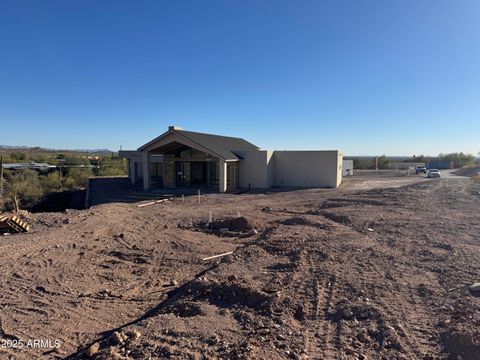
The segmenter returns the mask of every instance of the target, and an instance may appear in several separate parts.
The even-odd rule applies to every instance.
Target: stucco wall
[[[129,178],[135,182],[143,178],[143,170],[142,172],[143,161],[141,152],[135,151],[124,150],[119,152],[119,157],[126,159],[128,159],[129,174]],[[163,156],[155,154],[156,155],[151,155],[150,159],[150,163],[163,163]],[[134,168],[136,162],[137,164],[137,170],[136,174],[135,179],[132,179],[132,175],[135,173]]]
[[[343,179],[343,153],[339,151],[337,151],[337,182],[336,187],[340,186],[341,183]]]
[[[261,150],[256,151],[235,151],[236,154],[243,158],[239,163],[239,188],[267,188],[273,186],[273,165],[271,161],[272,155],[272,151]]]
[[[274,185],[274,181],[275,171],[274,173],[275,166],[273,157],[274,151],[268,151],[267,154],[267,179],[268,187],[273,187]]]
[[[340,185],[342,178],[342,164],[343,156],[340,152],[336,151],[274,151],[273,155],[274,165],[274,186],[311,187],[329,187],[333,188]]]

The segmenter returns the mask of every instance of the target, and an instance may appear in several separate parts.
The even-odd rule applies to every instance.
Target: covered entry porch
[[[238,182],[238,159],[226,159],[220,156],[209,149],[190,140],[175,132],[168,132],[163,136],[146,145],[141,151],[142,157],[143,187],[146,191],[152,187],[152,180],[151,167],[145,164],[151,163],[151,158],[156,155],[163,155],[163,160],[161,166],[163,188],[198,188],[217,189],[221,192],[232,191],[236,190]]]

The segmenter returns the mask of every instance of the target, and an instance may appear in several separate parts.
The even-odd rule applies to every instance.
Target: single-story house
[[[308,151],[273,151],[263,150],[244,139],[189,131],[170,125],[167,131],[134,151],[120,151],[119,156],[128,159],[129,167],[129,177],[132,183],[142,182],[145,190],[157,187],[171,188],[184,187],[200,187],[217,188],[221,192],[232,191],[244,188],[293,187],[325,187],[334,188],[340,185],[342,177],[342,165],[343,155],[339,150],[323,151],[316,150]]]
[[[425,166],[425,163],[423,162],[389,162],[387,165],[388,169],[401,170],[405,170],[414,169],[417,167],[421,166]]]
[[[27,163],[10,163],[2,164],[2,168],[9,170],[22,170],[26,169],[39,170],[43,171],[48,170],[55,169],[56,167],[55,165],[51,165],[46,163],[40,163],[31,162]]]

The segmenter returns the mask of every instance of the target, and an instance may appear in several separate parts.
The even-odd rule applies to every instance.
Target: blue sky
[[[41,146],[53,148],[136,148],[166,130],[168,125],[175,124],[189,130],[243,137],[266,149],[342,149],[347,155],[406,155],[461,151],[478,154],[480,146],[480,0],[394,0],[360,1],[356,0],[306,1],[213,1],[31,0],[0,0],[0,144]]]

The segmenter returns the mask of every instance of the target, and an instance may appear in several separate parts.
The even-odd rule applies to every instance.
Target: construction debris
[[[159,203],[161,203],[166,202],[172,199],[169,198],[164,198],[166,199],[161,199],[154,201],[150,202],[137,205],[138,208],[143,207]]]
[[[480,291],[480,282],[476,282],[469,286],[469,290],[473,293],[476,292],[474,293],[479,293]]]
[[[221,257],[227,256],[233,254],[233,251],[229,251],[231,252],[227,252],[222,254],[212,256],[205,258],[202,259],[202,261],[204,261],[214,259]]]
[[[19,233],[28,232],[30,228],[30,227],[25,221],[21,220],[18,216],[14,215],[10,216],[2,215],[4,216],[0,216],[0,233]]]

